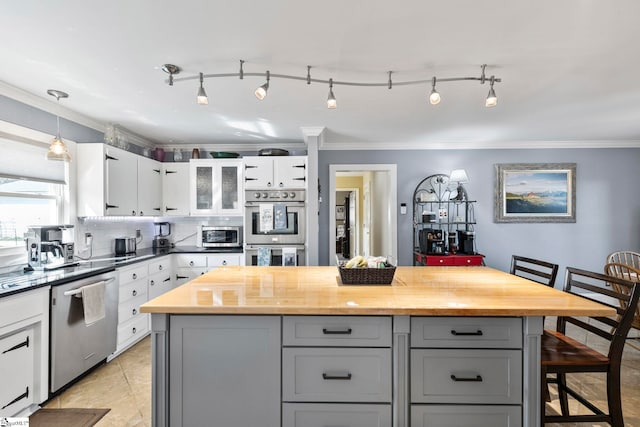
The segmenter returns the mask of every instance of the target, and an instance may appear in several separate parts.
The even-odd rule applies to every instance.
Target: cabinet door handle
[[[132,216],[136,216],[136,211],[134,210],[132,210]]]
[[[267,187],[271,187],[272,185],[271,181],[270,183],[269,181],[267,184]]]
[[[293,165],[294,168],[299,168],[306,169],[306,165],[304,164],[300,165]]]
[[[253,181],[258,179],[256,178],[255,178],[245,177],[245,182],[248,181]]]
[[[161,207],[152,208],[156,211],[161,211],[162,208]]]
[[[176,280],[185,279],[190,278],[187,276],[180,276],[176,274]]]
[[[167,278],[163,280],[163,282],[167,282],[171,280],[170,276],[169,278],[168,276]]]
[[[249,165],[245,164],[245,170],[248,169],[252,168],[256,168],[259,166]]]
[[[306,177],[300,177],[298,178],[293,178],[293,180],[306,181]]]
[[[177,171],[165,170],[165,175],[171,174],[173,173],[177,173]]]
[[[17,397],[10,402],[5,405],[1,408],[0,409],[4,409],[13,404],[24,398],[28,398],[29,394],[29,388],[27,385],[25,393],[22,394]]]
[[[335,335],[350,335],[352,332],[352,328],[338,329],[333,329],[323,328],[322,330],[323,334],[328,335],[334,334]]]
[[[106,203],[105,206],[106,209],[115,208],[119,208],[119,206],[117,205],[113,205]]]
[[[160,169],[153,169],[153,171],[159,173],[160,174],[161,173]]]
[[[455,336],[482,336],[483,334],[484,333],[480,330],[478,330],[474,332],[459,332],[455,330],[451,330],[451,334]]]
[[[176,210],[179,208],[175,208],[165,207],[165,211],[171,211]]]
[[[474,377],[457,377],[456,375],[452,374],[450,376],[453,381],[456,382],[481,382],[483,381],[482,376],[478,375]]]
[[[105,160],[116,160],[116,161],[120,159],[114,157],[107,154],[105,154]]]
[[[16,350],[23,347],[29,347],[29,337],[27,336],[25,340],[26,341],[20,342],[22,343],[17,344],[10,348],[2,352],[2,354],[8,353],[8,352]]]
[[[326,380],[351,380],[352,376],[351,372],[330,374],[326,372],[322,374],[323,379]]]

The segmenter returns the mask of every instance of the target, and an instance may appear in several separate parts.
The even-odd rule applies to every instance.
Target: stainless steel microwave
[[[242,233],[243,235],[242,227],[228,226],[202,226],[202,247],[206,248],[227,247],[242,247],[243,239]]]

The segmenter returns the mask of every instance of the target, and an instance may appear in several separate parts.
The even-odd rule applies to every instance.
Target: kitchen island
[[[141,306],[141,310],[152,314],[153,388],[153,422],[156,427],[200,425],[277,427],[338,425],[387,427],[447,425],[540,426],[540,339],[543,315],[615,315],[612,309],[488,267],[398,267],[391,286],[342,285],[336,267],[227,267],[214,270]]]

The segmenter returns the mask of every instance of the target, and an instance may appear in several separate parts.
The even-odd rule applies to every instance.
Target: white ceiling
[[[71,94],[61,105],[101,123],[115,123],[159,144],[254,144],[262,147],[303,141],[302,127],[325,127],[324,144],[364,148],[551,145],[569,142],[594,146],[603,145],[639,146],[640,136],[640,3],[636,0],[539,0],[530,2],[507,0],[400,0],[395,2],[378,0],[282,0],[260,1],[236,0],[114,0],[101,2],[24,0],[0,2],[0,82],[54,102],[45,92],[52,87]],[[339,109],[326,109],[327,85],[273,78],[268,96],[259,102],[252,91],[265,80],[261,77],[205,79],[209,106],[196,105],[197,79],[168,86],[161,65],[170,62],[184,69],[179,77],[238,72],[240,59],[245,60],[244,71],[306,76],[306,65],[312,65],[312,78],[384,83],[390,70],[394,81],[470,76],[479,78],[481,64],[487,63],[487,74],[503,79],[495,85],[499,106],[489,109],[483,105],[489,86],[475,81],[439,83],[442,102],[434,107],[427,102],[431,85],[382,87],[334,86]]]

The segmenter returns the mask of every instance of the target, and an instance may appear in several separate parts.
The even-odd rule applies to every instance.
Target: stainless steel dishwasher
[[[119,286],[118,276],[116,271],[112,271],[51,287],[50,356],[50,392],[54,393],[91,368],[105,360],[116,348],[116,336],[117,326]],[[88,325],[85,323],[82,293],[82,287],[101,282],[105,283],[104,295],[105,311],[105,317]]]

